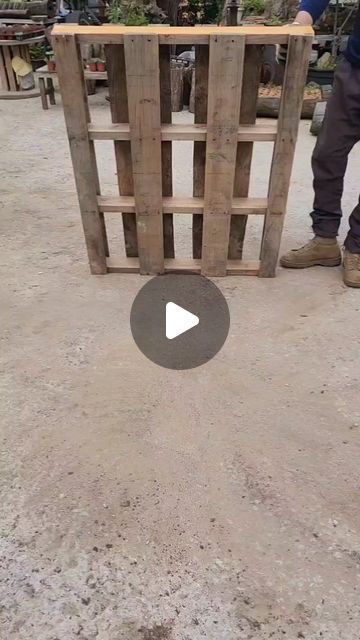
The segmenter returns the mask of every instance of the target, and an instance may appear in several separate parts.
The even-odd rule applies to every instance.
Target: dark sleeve
[[[321,15],[325,10],[328,5],[330,0],[302,0],[298,11],[305,11],[312,16],[314,22],[316,22]]]

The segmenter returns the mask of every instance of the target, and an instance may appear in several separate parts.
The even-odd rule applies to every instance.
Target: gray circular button
[[[138,293],[132,305],[130,320],[132,335],[138,347],[147,358],[159,365],[169,369],[180,370],[195,368],[209,361],[222,347],[228,334],[230,323],[229,309],[224,297],[215,284],[203,276],[192,274],[169,274],[162,276],[158,276],[147,282]]]

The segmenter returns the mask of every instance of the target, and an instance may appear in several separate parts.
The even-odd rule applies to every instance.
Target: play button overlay
[[[166,337],[171,340],[191,329],[199,324],[199,317],[191,313],[173,302],[166,303]]]
[[[230,323],[229,309],[224,297],[215,284],[203,276],[192,274],[168,274],[150,279],[140,290],[133,303],[130,316],[131,331],[136,344],[142,353],[152,362],[168,369],[181,370],[190,369],[203,365],[214,357],[222,347],[228,334]]]

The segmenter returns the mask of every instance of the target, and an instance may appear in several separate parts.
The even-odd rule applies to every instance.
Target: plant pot
[[[47,64],[48,70],[50,72],[55,72],[56,70],[56,62],[53,60],[49,60]]]
[[[89,63],[89,70],[93,72],[96,72],[97,70],[97,63],[95,62],[91,62],[93,63]]]
[[[100,61],[101,62],[97,62],[97,71],[100,72],[104,72],[106,71],[106,67],[105,63]]]

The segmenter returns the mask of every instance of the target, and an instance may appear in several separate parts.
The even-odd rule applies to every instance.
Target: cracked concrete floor
[[[38,100],[0,102],[1,152],[1,376],[0,637],[4,640],[263,640],[267,639],[354,640],[359,638],[360,517],[359,508],[359,350],[360,292],[343,287],[339,268],[278,273],[277,279],[229,278],[216,281],[228,301],[231,315],[231,331],[223,350],[207,366],[186,372],[166,371],[145,360],[132,341],[128,321],[132,301],[145,279],[135,275],[89,276],[60,102],[45,113]],[[283,245],[285,249],[310,237],[306,213],[311,205],[309,158],[314,141],[302,121]],[[175,154],[176,194],[189,193],[191,182],[191,144],[177,144]],[[256,148],[252,192],[264,195],[271,146],[265,143]],[[360,149],[356,148],[350,162],[343,207],[348,213],[358,197]],[[111,143],[100,143],[99,150],[104,191],[111,193],[116,182]],[[186,254],[190,237],[189,220],[176,222],[178,254]],[[106,119],[108,106],[101,91],[90,99],[95,118]],[[121,228],[117,219],[111,218],[111,247],[121,252]],[[248,256],[257,248],[261,230],[254,222],[249,229]],[[181,121],[190,121],[187,113],[175,116]]]

